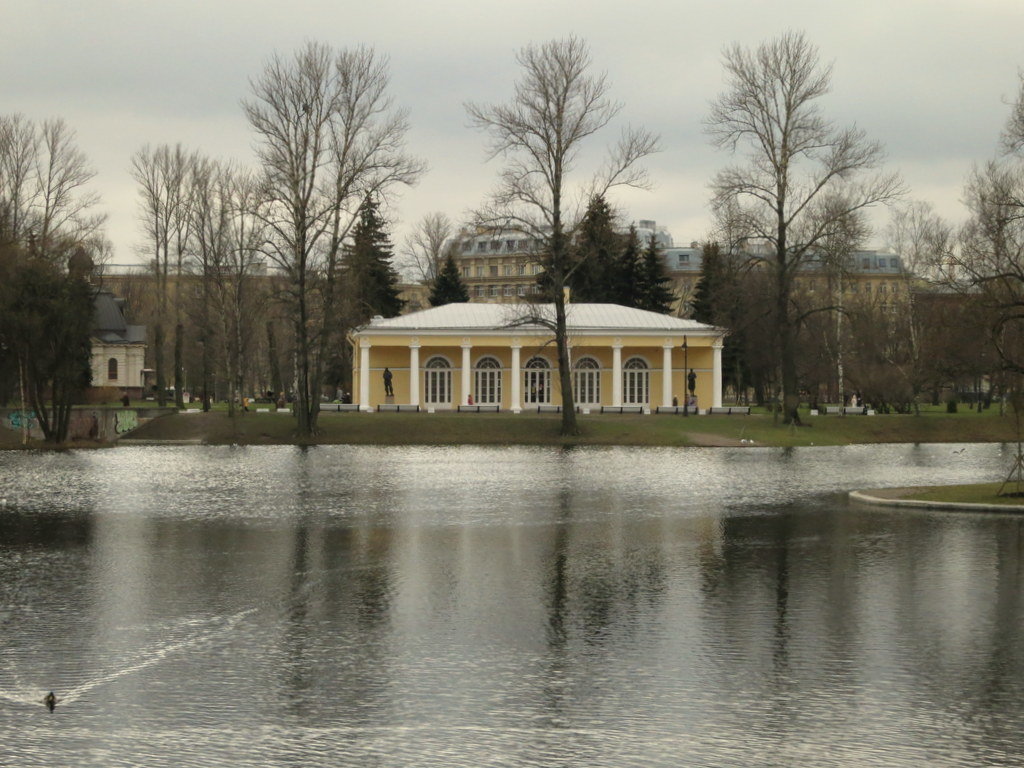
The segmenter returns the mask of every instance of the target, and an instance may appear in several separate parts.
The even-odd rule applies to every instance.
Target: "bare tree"
[[[965,198],[972,215],[962,229],[960,237],[960,252],[955,264],[963,286],[979,290],[985,306],[993,313],[992,332],[999,356],[1007,370],[1024,374],[1024,360],[1019,342],[1024,319],[1024,166],[1015,160],[1005,161],[991,161],[972,173],[965,190]]]
[[[154,325],[154,356],[158,404],[166,405],[166,325],[169,321],[169,303],[173,304],[175,334],[173,372],[176,406],[183,407],[184,374],[183,367],[183,326],[181,316],[180,290],[190,236],[191,216],[190,176],[196,162],[195,154],[185,151],[180,144],[172,148],[165,144],[154,148],[145,146],[133,155],[131,172],[139,187],[139,219],[145,235],[144,252],[152,256],[151,265],[154,274],[157,294],[157,313]]]
[[[260,216],[268,232],[267,254],[286,274],[289,286],[283,298],[289,308],[295,335],[295,409],[300,437],[315,433],[324,360],[332,344],[340,340],[342,329],[335,318],[342,247],[363,199],[370,194],[385,193],[396,185],[414,183],[424,166],[404,153],[404,137],[408,126],[405,112],[393,108],[388,92],[387,62],[367,47],[336,52],[326,45],[310,42],[290,57],[274,56],[251,85],[253,97],[242,105],[259,140],[258,155],[262,170]]]
[[[941,282],[947,280],[955,238],[954,228],[935,212],[932,204],[922,201],[910,201],[893,206],[889,224],[886,230],[886,247],[901,258],[901,277],[907,281],[918,280]]]
[[[451,239],[455,228],[448,216],[440,212],[434,212],[424,215],[405,239],[401,251],[402,262],[401,267],[411,273],[418,282],[432,285],[440,273],[447,255],[446,247],[452,247]]]
[[[99,231],[106,217],[94,212],[100,196],[87,188],[95,173],[75,141],[75,132],[61,119],[51,119],[36,125],[20,114],[0,116],[0,241],[27,243],[31,238],[35,254],[62,260],[83,243],[98,244],[101,238]]]
[[[588,178],[576,182],[573,172],[586,141],[610,123],[623,106],[608,97],[610,86],[605,74],[591,74],[591,59],[587,45],[576,37],[524,47],[516,56],[523,72],[510,102],[503,105],[466,104],[473,123],[491,137],[490,158],[501,157],[506,163],[490,205],[479,213],[481,224],[522,230],[545,243],[540,258],[553,310],[528,319],[551,328],[556,342],[562,402],[562,435],[578,434],[573,398],[567,329],[565,288],[573,270],[570,245],[573,230],[581,217],[580,205],[616,186],[646,187],[647,175],[637,162],[657,150],[657,137],[642,129],[624,129],[617,143],[608,152],[604,165]]]
[[[234,415],[236,398],[240,398],[249,356],[255,342],[258,315],[262,307],[263,294],[256,289],[256,273],[263,264],[261,253],[265,240],[262,224],[255,215],[259,201],[257,184],[250,175],[230,165],[204,159],[197,161],[191,181],[192,257],[201,277],[201,303],[197,316],[201,344],[204,409],[208,409],[209,380],[215,347],[219,348],[228,387],[228,414]]]
[[[817,101],[830,90],[831,67],[820,64],[818,51],[799,33],[788,33],[751,51],[735,44],[725,49],[724,64],[728,80],[727,90],[714,101],[704,124],[715,145],[732,153],[744,147],[749,151],[747,164],[722,169],[711,182],[717,207],[734,198],[742,207],[751,234],[771,245],[774,294],[773,323],[777,336],[785,422],[798,423],[799,386],[796,362],[796,341],[800,320],[792,304],[794,282],[802,264],[813,257],[825,238],[852,213],[896,198],[902,191],[896,175],[866,174],[882,164],[883,148],[855,127],[839,128],[823,116]]]

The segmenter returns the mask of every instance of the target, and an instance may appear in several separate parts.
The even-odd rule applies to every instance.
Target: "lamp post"
[[[688,362],[688,344],[687,337],[685,334],[684,337],[682,348],[684,355],[684,382],[685,380],[686,373],[689,369]],[[688,405],[689,399],[686,393],[686,389],[684,385],[684,417],[688,417]]]

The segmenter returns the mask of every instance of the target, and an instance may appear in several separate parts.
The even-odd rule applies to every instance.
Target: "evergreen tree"
[[[744,355],[747,339],[746,327],[752,318],[745,318],[742,283],[735,258],[722,252],[719,243],[705,243],[702,250],[701,274],[694,291],[691,317],[699,322],[728,328],[731,332],[725,338],[723,352],[723,383],[731,385],[736,393],[743,392],[752,378],[749,365]]]
[[[631,226],[625,240],[624,246],[619,255],[617,271],[619,277],[617,290],[614,294],[613,302],[627,307],[638,307],[641,298],[640,291],[640,270],[641,248],[639,237],[634,226]]]
[[[670,282],[661,252],[657,245],[656,238],[652,234],[638,264],[637,274],[638,294],[636,306],[641,309],[666,314],[670,312],[676,297],[668,286]]]
[[[623,247],[623,237],[614,231],[612,209],[602,195],[595,195],[591,200],[580,226],[572,252],[575,269],[570,279],[572,290],[571,300],[575,302],[616,303],[621,295],[621,265],[619,260]]]
[[[393,252],[386,228],[386,223],[380,213],[377,201],[368,196],[361,206],[358,220],[353,230],[352,242],[346,252],[347,289],[351,298],[352,320],[355,324],[364,323],[374,316],[393,317],[399,314],[405,302],[399,298],[398,275],[392,266]]]
[[[433,282],[429,298],[431,306],[440,306],[450,303],[462,303],[470,301],[468,290],[462,280],[452,255],[449,251],[442,268]]]

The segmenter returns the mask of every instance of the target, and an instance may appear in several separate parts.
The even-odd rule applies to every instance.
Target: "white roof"
[[[539,330],[546,327],[536,322],[536,318],[554,320],[554,304],[453,303],[391,318],[375,318],[368,324],[357,329],[357,334],[385,331],[454,331],[506,329],[513,330]],[[588,331],[662,332],[721,335],[722,329],[695,321],[614,304],[571,303],[566,306],[568,328],[573,332]]]

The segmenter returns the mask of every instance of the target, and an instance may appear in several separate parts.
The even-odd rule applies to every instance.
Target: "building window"
[[[462,242],[462,252],[468,252],[472,250],[472,241],[468,240]]]
[[[679,267],[689,263],[689,254],[680,254],[678,257],[678,261]]]
[[[532,267],[532,274],[535,275],[539,274],[541,271],[541,266],[538,264],[533,264]]]
[[[501,383],[501,366],[498,360],[492,357],[485,357],[478,361],[474,374],[474,395],[476,404],[493,404],[500,405],[502,396]]]
[[[461,271],[462,277],[467,278],[471,277],[471,268],[468,266],[462,266]]]
[[[518,250],[524,252],[529,250],[529,240],[518,240]]]
[[[626,405],[647,405],[649,401],[649,383],[650,373],[647,363],[641,358],[635,357],[628,360],[623,367],[622,396],[622,402]]]
[[[115,358],[110,358],[108,361],[108,381],[118,381],[118,360]]]
[[[487,244],[484,240],[477,243],[477,252],[480,253],[486,252],[487,248]]]
[[[524,372],[524,383],[525,403],[530,404],[549,404],[550,392],[551,371],[549,363],[542,357],[533,357],[527,362]]]
[[[516,240],[507,240],[505,244],[507,252],[514,252],[516,247]]]
[[[511,285],[505,285],[503,290],[504,296],[512,296],[513,294],[513,286]]]
[[[871,266],[871,262],[870,258],[863,258],[862,261],[862,268],[865,270],[869,270]]]
[[[489,276],[494,277],[498,276],[498,265],[490,265],[489,268]]]
[[[477,266],[476,269],[476,277],[483,277],[484,275],[484,268],[481,266]]]
[[[492,252],[496,252],[500,251],[501,243],[497,240],[492,240],[490,243],[490,249]]]
[[[425,364],[424,379],[424,400],[427,405],[441,405],[450,406],[452,401],[451,370],[450,364],[444,357],[433,357]]]
[[[489,288],[489,296],[494,297],[499,296],[499,286],[495,285],[491,285]]]
[[[517,287],[517,295],[520,296],[525,296],[526,294],[526,286],[523,284],[519,284]]]
[[[586,405],[600,405],[600,366],[594,358],[586,357],[581,359],[575,364],[574,379],[574,399],[577,404]]]
[[[521,264],[517,265],[517,274],[523,277],[526,273],[526,265],[524,264]]]
[[[504,276],[511,276],[513,273],[513,266],[506,264],[503,268],[503,272]]]
[[[898,262],[897,258],[893,257],[889,259],[890,266],[891,268],[896,269],[898,266]]]

